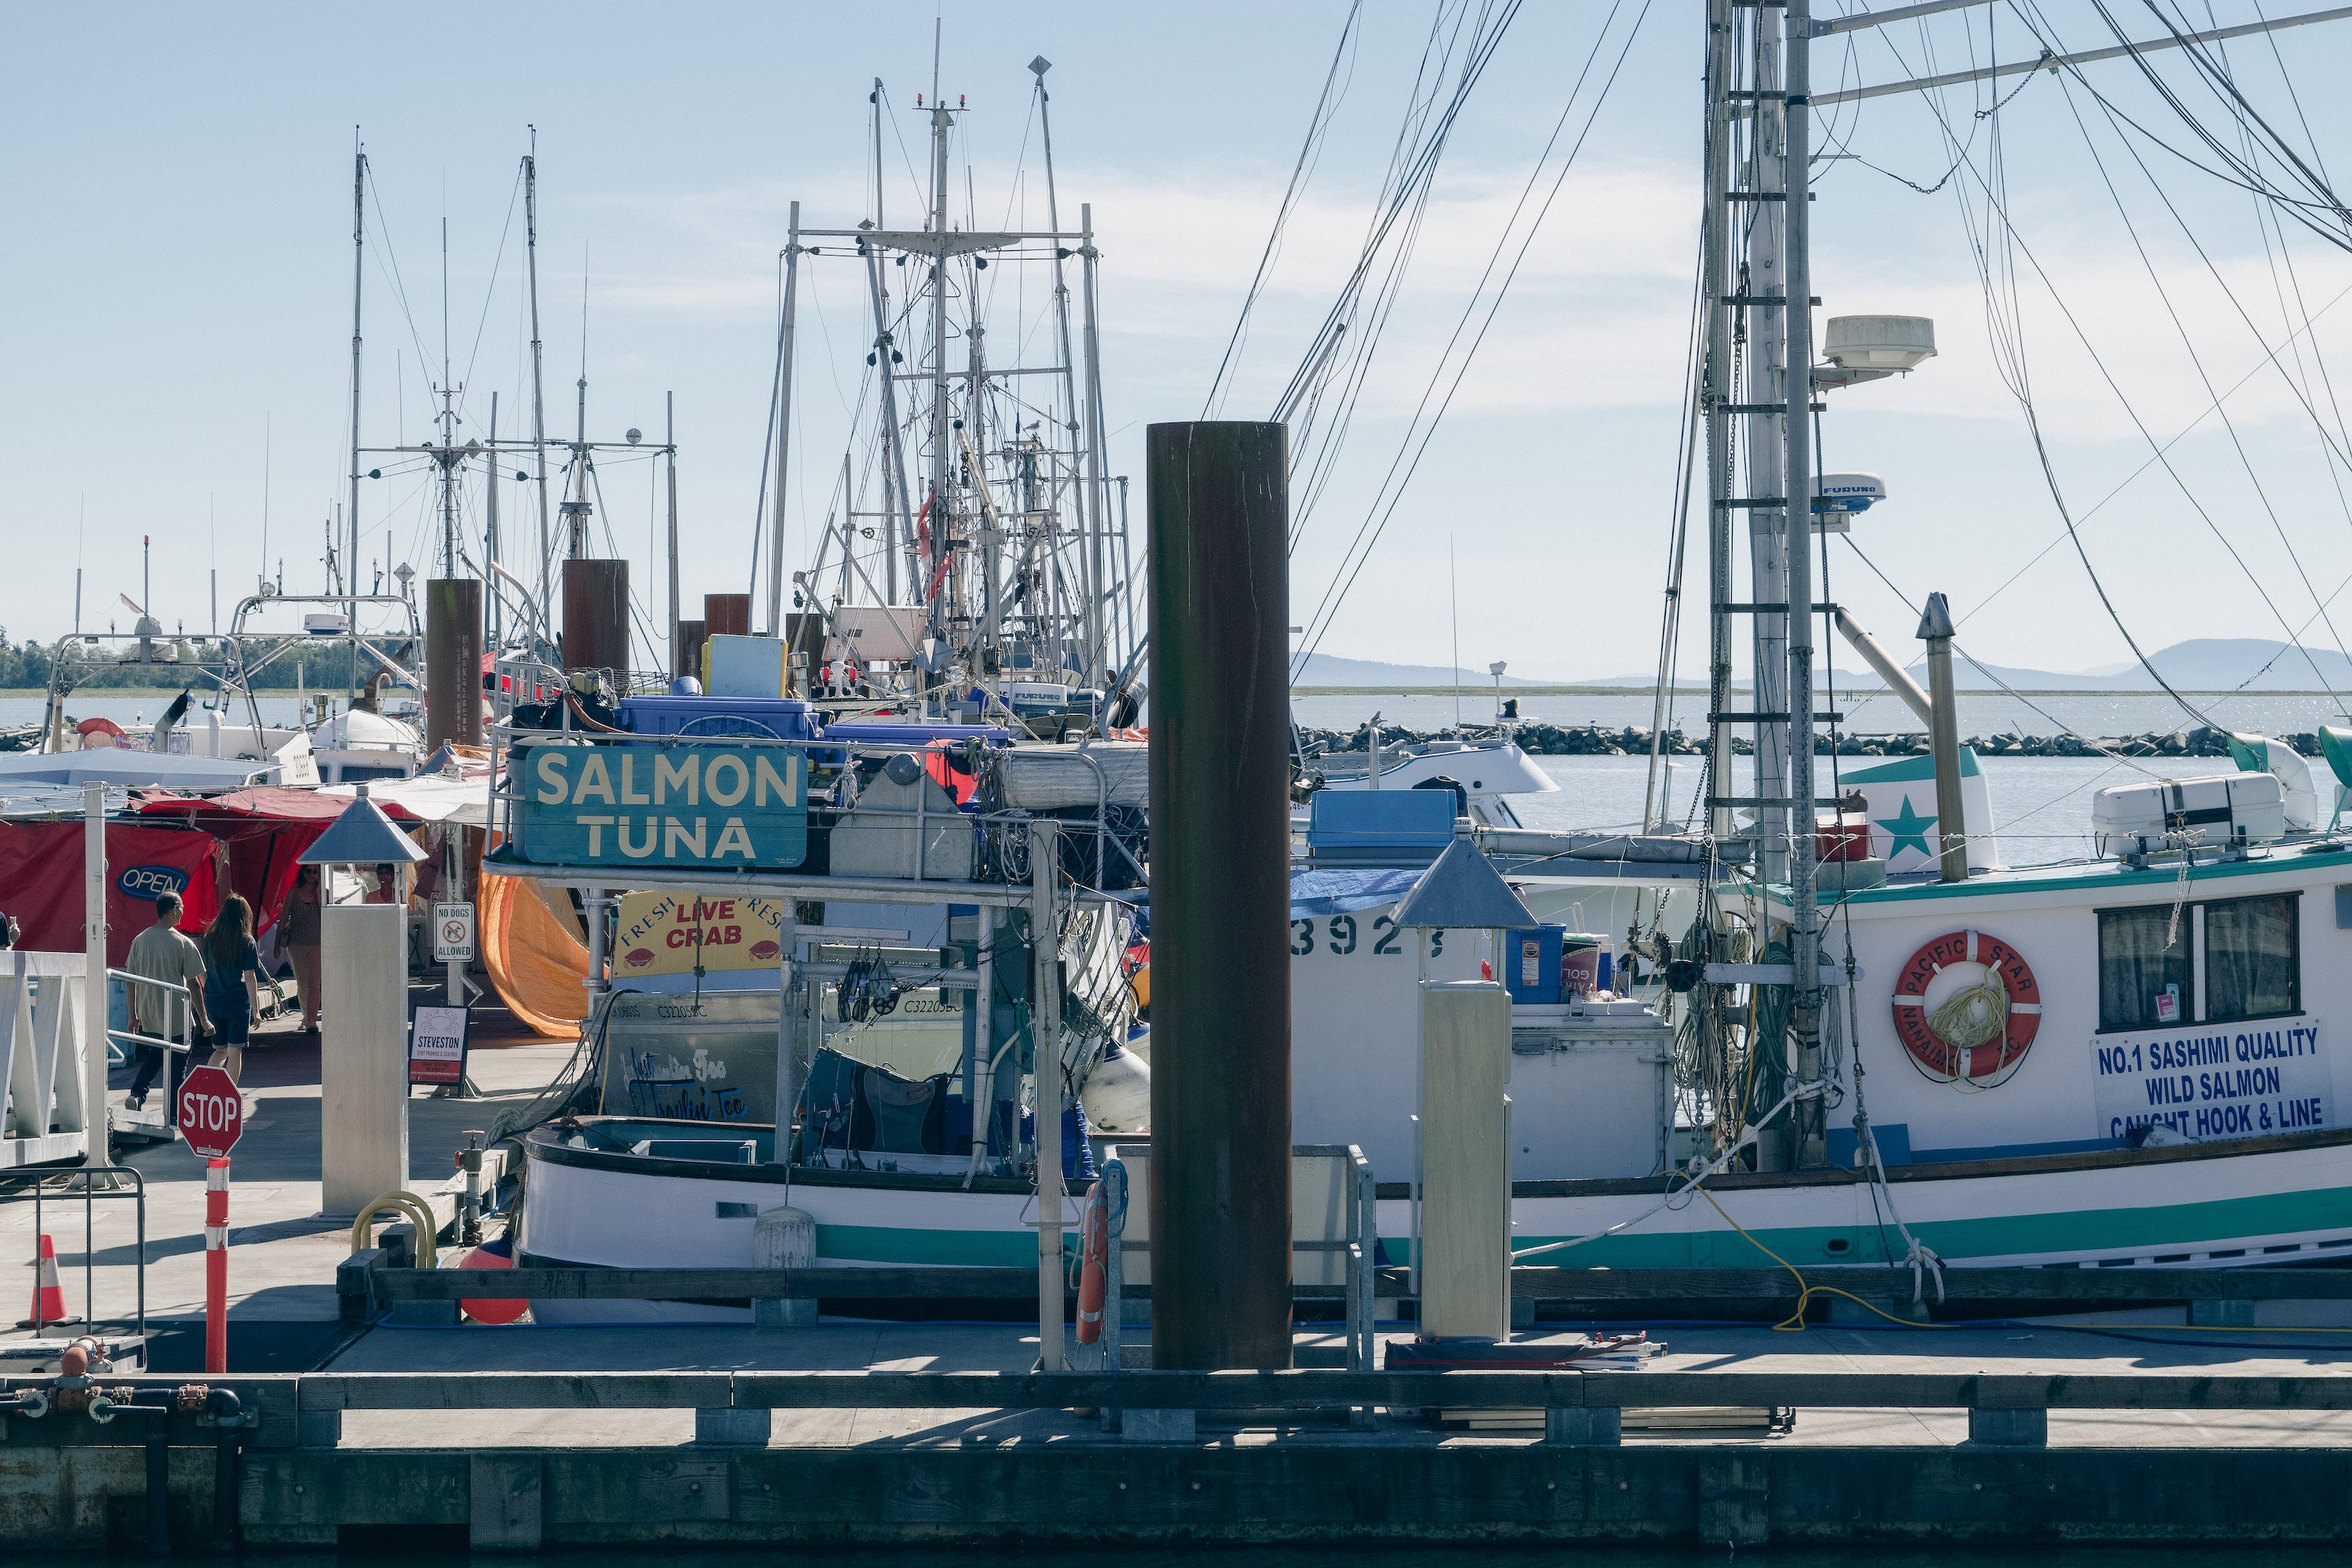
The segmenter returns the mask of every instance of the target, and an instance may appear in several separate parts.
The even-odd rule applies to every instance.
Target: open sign
[[[127,897],[150,901],[156,900],[165,894],[183,894],[189,881],[188,874],[180,868],[166,865],[149,865],[126,868],[117,877],[117,888]]]

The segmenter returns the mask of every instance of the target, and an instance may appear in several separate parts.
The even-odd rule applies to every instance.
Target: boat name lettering
[[[2100,1136],[2120,1139],[2138,1128],[2158,1122],[2191,1139],[2259,1136],[2331,1126],[2331,1071],[2323,1058],[2321,1022],[2308,1017],[2241,1028],[2210,1026],[2166,1036],[2103,1037],[2093,1041],[2094,1083]]]

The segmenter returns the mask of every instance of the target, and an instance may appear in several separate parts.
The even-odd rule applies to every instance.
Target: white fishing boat
[[[2235,771],[2153,773],[2094,802],[2099,857],[2040,867],[2010,863],[1978,765],[1950,720],[1950,629],[1936,600],[1923,626],[1936,691],[1923,693],[1847,615],[1822,611],[1928,721],[1935,755],[1842,771],[1828,799],[1816,763],[1814,641],[1814,541],[1849,525],[1889,491],[1876,475],[1815,476],[1809,417],[1820,393],[1907,370],[1935,352],[1931,322],[1891,314],[1832,318],[1817,365],[1805,220],[1810,21],[1711,0],[1705,250],[1694,376],[1712,579],[1708,792],[1695,831],[1675,831],[1655,790],[1639,833],[1536,834],[1508,810],[1508,795],[1551,785],[1507,736],[1302,763],[1292,900],[1292,1134],[1297,1145],[1356,1147],[1380,1178],[1379,1230],[1390,1262],[1411,1253],[1421,982],[1493,975],[1513,991],[1510,1168],[1514,1255],[1523,1262],[1687,1268],[1912,1264],[1926,1297],[1942,1263],[2096,1268],[2329,1263],[2352,1246],[2352,1132],[2326,1024],[2352,979],[2352,843],[2327,808],[2352,777],[2352,731],[2330,735],[2330,781],[2275,742],[2238,736]],[[648,1115],[605,1094],[532,1132],[521,1252],[534,1260],[605,1265],[749,1263],[756,1215],[786,1202],[814,1215],[819,1264],[1027,1262],[1041,1202],[1060,1203],[1020,1108],[1059,1104],[1062,1074],[1023,1077],[1019,1005],[1004,1019],[979,955],[1010,952],[996,923],[1026,871],[988,856],[936,908],[940,964],[919,980],[991,995],[985,1020],[963,1012],[955,1069],[907,1079],[866,1058],[825,1067],[779,1002],[764,1070],[800,1110],[798,1142],[782,1150],[745,1094],[721,1120]],[[1531,925],[1492,933],[1400,929],[1395,906],[1456,836],[1472,838],[1521,892]],[[629,887],[740,887],[839,919],[820,877],[748,863],[721,882],[613,872]],[[871,981],[789,928],[777,945],[785,997],[835,998]],[[935,802],[925,784],[884,806],[919,877]],[[924,237],[845,231],[876,279],[891,247],[947,261],[944,219]],[[719,1054],[652,1053],[688,1104]],[[917,786],[933,752],[916,732],[898,765],[873,749],[874,774]],[[1731,650],[1742,621],[1757,673],[1748,711],[1734,711]],[[1074,874],[1064,895],[1113,922],[1130,903]],[[1070,671],[1105,692],[1126,692],[1134,656]],[[1010,846],[1012,813],[966,810],[981,842]],[[841,900],[906,903],[904,890],[839,878]],[[846,585],[856,509],[845,480],[836,525]],[[912,498],[885,469],[880,508],[908,528]],[[578,866],[499,868],[591,888]],[[1734,523],[1750,532],[1749,580],[1735,588]],[[1082,969],[1097,984],[1117,972],[1099,938]],[[740,1056],[768,1028],[762,1016],[738,1029]],[[1732,764],[1736,730],[1755,759],[1742,779]],[[1660,689],[1674,672],[1671,607]]]

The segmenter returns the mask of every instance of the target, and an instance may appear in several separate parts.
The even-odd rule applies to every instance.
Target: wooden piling
[[[1152,1344],[1160,1369],[1279,1368],[1289,1364],[1291,1283],[1287,697],[1286,431],[1281,425],[1225,422],[1153,425],[1148,434],[1151,591],[1150,800],[1153,827]]]

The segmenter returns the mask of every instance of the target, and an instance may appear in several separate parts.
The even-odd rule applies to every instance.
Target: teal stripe
[[[1034,1265],[1039,1254],[1034,1232],[973,1231],[820,1224],[815,1229],[818,1258],[839,1263],[1013,1267]],[[1077,1246],[1077,1232],[1065,1231],[1065,1249]]]
[[[2116,869],[2070,876],[2041,876],[2032,872],[1992,873],[1955,883],[1936,882],[1878,888],[1850,893],[1846,899],[1853,903],[1894,902],[2020,893],[2118,890],[2145,886],[2177,885],[2181,874],[2178,867],[2143,872],[2122,869],[2119,861]],[[2352,866],[2352,853],[2339,852],[2296,856],[2292,862],[2273,858],[2196,865],[2188,875],[2194,881],[2285,873],[2313,873]]]
[[[2084,1258],[2195,1250],[2213,1242],[2335,1229],[2352,1236],[2352,1188],[2338,1187],[2150,1208],[2109,1208],[1910,1224],[1912,1233],[1947,1259],[2007,1254],[2060,1254]],[[1755,1244],[1731,1229],[1685,1234],[1613,1236],[1533,1261],[1573,1267],[1750,1268],[1764,1262]],[[1750,1234],[1791,1264],[1898,1262],[1901,1237],[1890,1219],[1883,1227],[1874,1225],[1759,1228]],[[1515,1251],[1569,1238],[1528,1237]],[[1831,1252],[1828,1243],[1841,1238],[1848,1245],[1843,1252]],[[1737,1201],[1725,1205],[1738,1218]]]

